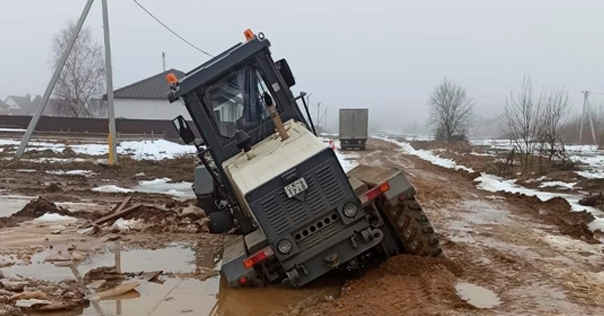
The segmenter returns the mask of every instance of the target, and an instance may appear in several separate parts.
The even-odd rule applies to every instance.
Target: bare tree
[[[434,89],[429,102],[430,112],[429,125],[436,131],[436,140],[443,140],[447,142],[451,142],[460,138],[465,139],[472,124],[474,104],[471,98],[468,97],[464,88],[446,79]]]
[[[522,173],[525,174],[531,170],[533,161],[533,155],[535,151],[536,141],[539,134],[539,117],[541,114],[541,97],[537,100],[535,100],[532,81],[530,77],[525,76],[522,82],[520,92],[515,95],[511,91],[509,98],[506,99],[506,103],[500,123],[502,129],[511,140],[513,142],[516,155],[519,159],[521,165]]]
[[[89,28],[83,28],[80,33],[62,71],[53,93],[56,100],[54,103],[54,113],[61,116],[82,117],[95,117],[94,113],[103,112],[97,110],[93,111],[89,110],[92,105],[100,99],[105,87],[105,64],[103,54],[103,46],[98,42],[93,39]],[[68,42],[71,36],[76,30],[75,23],[72,21],[55,35],[52,46],[52,66],[57,67],[61,55],[66,48]]]
[[[564,151],[564,144],[561,138],[568,126],[571,103],[569,101],[569,94],[564,90],[559,89],[548,93],[546,92],[542,93],[543,98],[541,99],[542,103],[540,107],[541,112],[537,124],[539,125],[537,138],[541,146],[540,150],[547,155],[548,160],[552,160],[555,155],[560,154]]]

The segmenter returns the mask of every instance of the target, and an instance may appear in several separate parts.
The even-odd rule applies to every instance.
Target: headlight
[[[353,218],[357,215],[358,209],[357,205],[353,203],[348,203],[344,205],[343,209],[343,213],[346,217]]]
[[[292,244],[289,240],[286,239],[280,240],[277,245],[277,249],[279,253],[284,254],[284,255],[290,253],[292,249]]]

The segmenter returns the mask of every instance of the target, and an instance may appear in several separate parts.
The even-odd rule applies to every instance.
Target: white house
[[[182,104],[177,102],[170,104],[166,97],[169,90],[165,77],[168,73],[173,73],[179,78],[183,77],[184,73],[175,69],[171,69],[166,71],[144,79],[121,88],[114,91],[114,106],[116,118],[170,120],[179,115],[183,115],[186,119],[190,119],[186,109]],[[108,96],[104,95],[102,99],[106,100]]]
[[[170,69],[155,75],[121,88],[114,91],[115,118],[140,119],[171,120],[181,114],[185,119],[190,120],[190,116],[184,105],[180,102],[169,103],[167,99],[167,95],[169,88],[165,78],[167,74],[174,73],[179,79],[185,76],[184,72],[174,69]],[[220,121],[233,121],[241,115],[241,112],[237,110],[237,105],[234,100],[225,100],[224,104],[215,108],[215,113]],[[102,98],[106,100],[106,94]]]

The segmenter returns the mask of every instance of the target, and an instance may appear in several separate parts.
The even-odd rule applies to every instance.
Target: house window
[[[222,121],[221,112],[220,110],[214,110],[214,114],[217,121],[217,122],[221,122]]]

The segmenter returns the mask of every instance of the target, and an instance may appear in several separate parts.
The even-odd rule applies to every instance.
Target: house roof
[[[0,108],[5,109],[7,109],[11,107],[3,101],[1,100],[0,100]]]
[[[31,101],[28,97],[20,96],[9,95],[7,98],[7,101],[9,98],[14,100],[21,109],[30,107]]]
[[[114,98],[131,99],[167,99],[167,94],[169,91],[169,87],[166,81],[165,76],[169,73],[174,73],[179,79],[185,76],[184,72],[174,69],[170,69],[166,71],[155,75],[121,88],[114,91]],[[106,93],[103,97],[103,101],[107,99]]]

